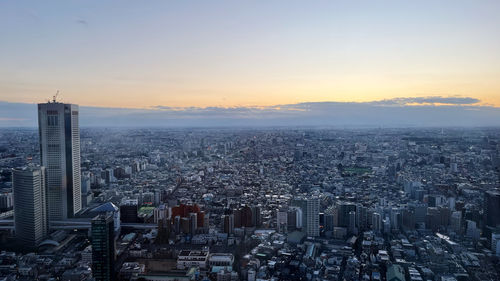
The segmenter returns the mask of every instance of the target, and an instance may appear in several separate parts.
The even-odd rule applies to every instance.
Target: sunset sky
[[[470,97],[480,100],[476,105],[500,106],[500,1],[373,1],[267,1],[0,1],[0,101],[24,103],[43,102],[60,89],[62,101],[88,106],[146,108],[157,106],[184,107],[225,107],[262,106],[330,101],[347,102],[366,102],[408,97]]]

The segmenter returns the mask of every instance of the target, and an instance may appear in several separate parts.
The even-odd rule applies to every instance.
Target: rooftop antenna
[[[59,94],[59,90],[58,89],[56,93],[53,97],[53,98],[52,102],[55,103],[57,102],[57,98]]]

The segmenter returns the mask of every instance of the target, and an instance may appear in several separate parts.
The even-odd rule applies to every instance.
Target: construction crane
[[[56,93],[53,97],[53,102],[56,103],[56,100],[59,94],[59,90],[58,89]]]
[[[53,95],[52,99],[52,103],[56,103],[57,102],[57,98],[59,94],[59,90],[57,90],[55,95]],[[49,102],[48,100],[49,104],[51,102],[49,98]]]

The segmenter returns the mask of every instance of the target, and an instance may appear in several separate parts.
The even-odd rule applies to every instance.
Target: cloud
[[[478,105],[479,100],[471,97],[420,97],[400,98],[370,102],[309,102],[268,106],[230,107],[174,107],[158,105],[147,108],[109,108],[80,106],[80,126],[131,127],[266,127],[281,126],[304,127],[317,126],[330,127],[449,127],[500,126],[500,108],[491,106]],[[27,126],[35,127],[37,123],[36,104],[31,104],[0,102],[0,127]]]
[[[88,27],[88,22],[86,20],[79,18],[75,20],[76,23],[80,25],[82,25],[86,27]]]
[[[431,96],[427,97],[411,97],[399,98],[387,99],[373,102],[373,103],[383,105],[406,105],[419,104],[442,105],[467,105],[476,104],[480,102],[480,100],[476,98],[468,97],[463,97],[453,96],[449,97],[435,96]]]
[[[4,117],[0,117],[0,121],[10,121],[8,122],[15,121],[25,121],[28,119],[24,118],[14,118]]]

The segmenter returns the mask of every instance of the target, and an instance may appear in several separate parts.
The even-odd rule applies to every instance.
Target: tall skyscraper
[[[500,227],[500,189],[493,189],[485,192],[484,199],[484,208],[483,206],[484,214],[484,221],[483,234],[486,238],[491,239],[492,232],[498,227]]]
[[[92,219],[91,226],[92,263],[92,268],[93,276],[96,281],[105,281],[114,280],[115,274],[114,270],[115,256],[114,226],[112,214],[101,214]]]
[[[74,216],[77,212],[81,210],[81,186],[80,163],[80,137],[78,121],[79,115],[78,105],[60,103],[55,101],[38,105],[39,136],[40,140],[41,164],[46,167],[47,187],[48,215],[49,220],[63,220]]]
[[[500,189],[493,189],[495,190],[490,190],[485,193],[484,200],[484,207],[485,225],[494,228],[500,225]]]
[[[307,235],[309,236],[316,237],[320,235],[319,215],[320,209],[320,201],[318,197],[314,197],[307,199]]]
[[[225,233],[232,234],[234,231],[234,215],[232,214],[222,215],[223,228],[223,232]]]
[[[35,248],[46,237],[48,225],[46,208],[45,183],[45,167],[29,167],[24,169],[15,169],[12,174],[13,178],[14,208],[14,216],[16,237],[19,242],[30,248]]]

